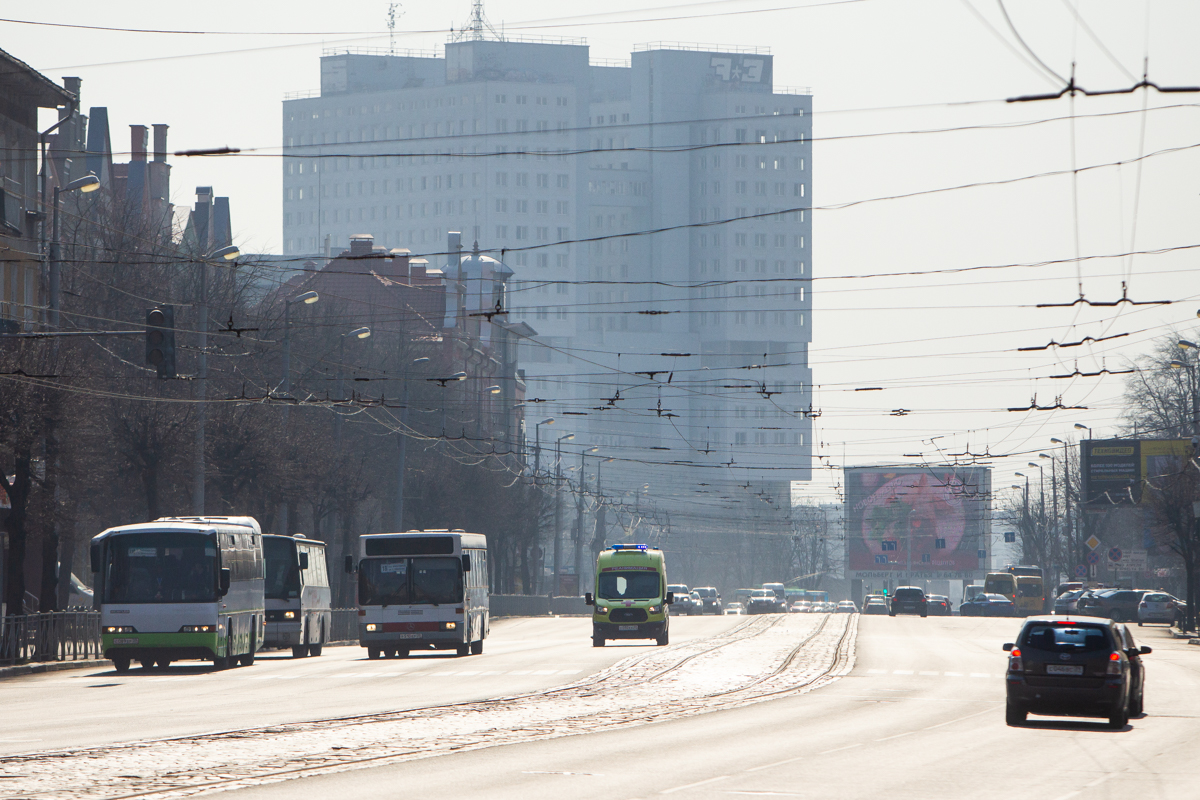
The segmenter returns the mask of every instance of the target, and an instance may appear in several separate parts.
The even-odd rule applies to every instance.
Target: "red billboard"
[[[990,472],[986,467],[947,467],[903,468],[860,467],[845,469],[846,505],[847,578],[868,578],[904,575],[912,579],[970,578],[989,565]]]

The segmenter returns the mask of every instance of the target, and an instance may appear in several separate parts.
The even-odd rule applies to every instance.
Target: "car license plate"
[[[634,631],[638,630],[638,625],[620,625],[618,628],[619,631]]]
[[[400,633],[396,634],[396,638],[401,639],[420,639],[422,635],[419,633]]]
[[[1049,664],[1045,666],[1047,674],[1060,675],[1083,675],[1083,665],[1061,665]]]
[[[122,645],[139,644],[139,639],[137,638],[115,638],[112,643],[118,645]]]

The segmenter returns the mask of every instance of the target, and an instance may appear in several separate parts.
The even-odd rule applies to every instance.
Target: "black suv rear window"
[[[1105,629],[1097,627],[1054,624],[1035,624],[1028,627],[1021,646],[1044,651],[1076,653],[1101,651],[1112,649]]]
[[[896,590],[894,597],[897,599],[909,600],[918,599],[922,599],[924,595],[923,591],[919,589],[905,589],[901,588]]]

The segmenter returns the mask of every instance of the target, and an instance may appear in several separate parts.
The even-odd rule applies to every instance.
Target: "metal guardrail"
[[[357,642],[359,637],[358,620],[358,612],[357,608],[332,609],[329,642]]]
[[[6,616],[0,620],[0,665],[22,664],[32,662],[69,661],[101,658],[100,613],[96,611],[69,611]]]

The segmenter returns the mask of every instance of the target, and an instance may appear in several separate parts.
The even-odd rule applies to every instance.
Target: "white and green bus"
[[[95,602],[101,613],[102,654],[113,661],[118,672],[127,671],[134,660],[144,667],[165,669],[172,661],[187,659],[212,660],[216,668],[251,664],[264,638],[264,565],[261,529],[251,517],[179,517],[110,528],[92,539],[90,554],[95,586]]]

